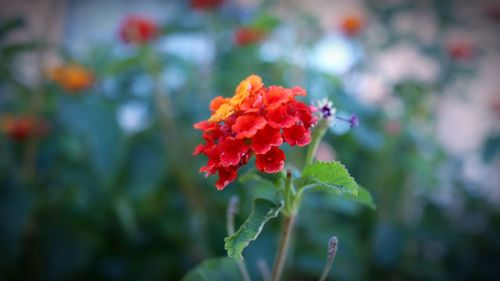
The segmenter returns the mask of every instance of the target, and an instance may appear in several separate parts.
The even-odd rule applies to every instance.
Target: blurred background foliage
[[[317,158],[341,160],[360,184],[372,192],[378,208],[374,211],[346,201],[314,195],[307,198],[299,217],[286,280],[317,280],[326,259],[326,245],[331,234],[339,237],[339,252],[330,276],[332,280],[498,280],[500,222],[499,135],[500,100],[498,91],[500,6],[492,1],[480,1],[471,5],[465,1],[263,1],[92,1],[3,1],[1,5],[18,13],[5,13],[0,23],[0,105],[2,128],[0,139],[0,280],[178,280],[205,258],[224,256],[225,212],[230,195],[239,195],[242,205],[237,221],[242,222],[250,210],[252,198],[272,193],[262,182],[234,183],[223,191],[215,191],[213,178],[205,179],[197,170],[206,160],[190,155],[202,137],[191,125],[209,116],[208,103],[216,95],[231,96],[237,83],[253,72],[261,76],[266,84],[305,87],[310,101],[326,97],[335,102],[341,116],[358,115],[361,124],[353,130],[339,121],[320,147]],[[244,253],[255,281],[259,276],[258,264],[272,264],[280,223],[274,220]],[[141,44],[125,43],[119,31],[128,15],[135,15],[154,24],[157,35]],[[296,165],[304,150],[288,150],[289,165]]]

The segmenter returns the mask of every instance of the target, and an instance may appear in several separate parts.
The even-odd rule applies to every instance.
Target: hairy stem
[[[284,221],[283,230],[278,250],[277,254],[273,268],[271,281],[277,281],[281,280],[281,278],[286,258],[293,229],[295,221],[296,215],[292,213],[292,215],[284,217]]]
[[[304,167],[312,163],[314,157],[316,153],[318,147],[321,140],[325,134],[328,127],[328,121],[325,119],[321,119],[313,130],[311,138],[312,138],[311,142],[309,146],[304,164]]]

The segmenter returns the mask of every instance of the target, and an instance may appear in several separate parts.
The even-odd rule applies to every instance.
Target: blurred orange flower
[[[53,68],[50,72],[50,78],[54,81],[67,91],[72,92],[78,92],[84,90],[88,88],[93,84],[94,80],[94,75],[88,70],[82,66],[75,63],[70,63],[72,64],[63,65]]]
[[[264,39],[266,35],[266,34],[263,30],[251,27],[242,27],[238,29],[237,29],[234,34],[234,39],[237,45],[242,46],[258,43]]]
[[[365,24],[363,17],[357,14],[352,14],[346,16],[342,19],[341,20],[339,28],[343,34],[350,37],[357,36],[362,30]]]
[[[119,34],[123,42],[127,44],[129,43],[141,45],[147,43],[157,38],[159,32],[159,28],[156,22],[146,17],[134,15],[130,15],[125,18],[122,23],[120,27]]]
[[[36,119],[32,117],[28,116],[20,116],[18,117],[10,115],[6,115],[0,119],[0,127],[1,131],[8,135],[12,139],[16,141],[23,141],[31,137],[40,137],[44,136],[48,133],[49,129],[48,123],[44,120],[40,119]]]

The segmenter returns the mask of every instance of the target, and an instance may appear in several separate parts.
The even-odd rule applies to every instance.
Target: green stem
[[[312,138],[311,143],[307,152],[306,158],[305,160],[304,167],[312,163],[318,147],[321,140],[325,134],[327,130],[328,126],[328,120],[324,119],[321,119],[313,130],[311,138]]]
[[[282,235],[280,243],[275,261],[273,268],[272,276],[271,281],[277,281],[281,280],[281,278],[286,258],[288,251],[290,241],[295,221],[296,215],[284,216],[284,223]]]
[[[298,212],[300,201],[296,201],[296,194],[295,190],[293,186],[291,172],[287,171],[286,177],[284,194],[285,198],[285,205],[283,213],[284,215],[284,223],[283,230],[279,246],[273,267],[272,276],[271,281],[280,281],[286,259],[287,254],[295,220],[296,216]]]

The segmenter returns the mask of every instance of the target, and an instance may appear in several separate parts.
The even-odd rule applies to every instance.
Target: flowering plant
[[[343,165],[338,162],[314,162],[313,158],[320,141],[336,119],[347,122],[353,127],[359,123],[357,117],[345,118],[336,116],[336,110],[331,102],[327,100],[319,101],[316,106],[309,106],[295,98],[306,96],[306,91],[300,87],[286,88],[279,86],[266,87],[258,75],[250,75],[237,86],[234,96],[227,98],[219,96],[213,99],[210,105],[211,116],[206,120],[194,124],[194,128],[202,130],[204,143],[196,146],[193,155],[204,154],[208,159],[207,164],[199,169],[207,176],[217,173],[219,177],[215,185],[220,191],[236,179],[240,168],[248,164],[254,156],[257,170],[266,174],[276,174],[279,179],[274,182],[279,200],[275,202],[261,198],[255,199],[252,213],[236,232],[234,226],[235,202],[231,203],[228,209],[228,236],[225,240],[225,247],[229,258],[235,258],[241,275],[245,281],[251,280],[243,260],[242,253],[252,240],[257,238],[266,222],[282,213],[284,220],[284,231],[275,260],[271,280],[276,281],[281,279],[291,235],[301,202],[306,192],[321,191],[334,196],[341,196],[373,207],[373,203],[368,192],[357,184]],[[286,155],[282,148],[286,142],[290,146],[309,146],[302,171],[298,173],[292,173],[292,169],[285,170]],[[326,277],[332,264],[337,246],[337,237],[332,237],[329,248],[329,258],[321,280]],[[209,266],[205,263],[188,275],[184,280],[200,280],[199,276],[206,274]]]
[[[152,41],[158,37],[159,33],[159,28],[156,22],[146,17],[137,15],[130,15],[124,19],[121,24],[119,34],[122,41],[127,44],[140,45],[146,44]]]

